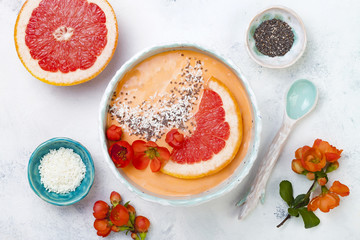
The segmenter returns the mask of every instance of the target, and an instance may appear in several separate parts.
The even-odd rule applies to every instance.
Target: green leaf
[[[293,202],[292,206],[296,208],[298,208],[306,206],[309,202],[309,198],[306,198],[305,200],[306,194],[301,194],[297,196]]]
[[[279,186],[280,186],[280,195],[283,200],[291,207],[292,204],[294,200],[293,195],[293,190],[292,185],[289,181],[285,180],[281,182]]]
[[[288,208],[288,211],[289,215],[296,217],[300,216],[299,215],[298,209],[292,208]]]
[[[129,205],[130,201],[129,201],[125,203],[124,206],[125,207],[127,207]]]
[[[327,174],[321,171],[316,171],[318,172],[315,172],[316,179],[322,178],[323,177],[327,178]]]
[[[300,214],[301,215],[304,222],[304,225],[306,229],[311,228],[316,226],[320,223],[320,219],[311,211],[308,211],[306,207],[302,207],[304,208],[299,208],[298,210]]]

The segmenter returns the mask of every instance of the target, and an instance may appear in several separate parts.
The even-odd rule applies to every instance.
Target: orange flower
[[[322,188],[322,193],[318,196],[312,199],[308,205],[308,210],[310,211],[314,211],[318,209],[318,208],[323,212],[329,212],[329,210],[334,208],[338,206],[340,202],[339,194],[341,197],[348,196],[350,192],[349,188],[345,185],[340,183],[339,181],[335,181],[329,190],[324,186]]]
[[[301,148],[298,148],[295,153],[295,158],[297,159],[301,159],[303,155],[303,153],[307,151],[307,150],[311,148],[309,146],[305,146]]]
[[[339,150],[335,147],[331,145],[327,142],[320,139],[316,139],[314,142],[313,147],[321,151],[325,156],[327,161],[329,162],[333,162],[337,161],[340,157],[343,150]]]
[[[302,174],[305,169],[304,168],[302,165],[301,160],[299,159],[293,159],[292,163],[291,164],[292,169],[295,173]]]
[[[329,212],[329,210],[334,208],[338,206],[340,201],[340,200],[339,196],[335,193],[331,192],[325,192],[327,193],[323,193],[316,197],[312,199],[308,205],[308,210],[310,211],[314,211],[318,209],[318,208],[323,212]]]
[[[350,192],[349,188],[345,185],[340,183],[339,181],[335,181],[331,187],[330,187],[329,191],[337,194],[343,197],[346,196],[348,196]]]
[[[302,152],[302,156],[301,160],[303,167],[307,170],[311,172],[321,171],[324,166],[325,168],[326,162],[326,158],[324,154],[319,150],[315,148],[309,148],[304,152]]]

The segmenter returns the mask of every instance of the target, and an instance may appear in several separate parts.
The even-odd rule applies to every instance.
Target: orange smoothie
[[[186,135],[192,134],[194,126],[194,117],[204,89],[208,80],[213,77],[219,80],[230,89],[236,100],[241,113],[243,130],[242,142],[237,154],[230,164],[220,171],[212,175],[196,179],[182,179],[173,177],[160,172],[154,173],[148,168],[144,170],[137,170],[131,164],[120,170],[129,179],[142,188],[156,194],[178,197],[198,194],[208,190],[218,185],[231,176],[236,169],[241,163],[247,153],[252,133],[252,117],[251,104],[246,92],[239,79],[226,65],[214,58],[199,52],[188,50],[175,50],[157,54],[136,65],[120,80],[111,100],[107,121],[108,126],[113,124],[122,127],[123,131],[122,139],[131,143],[138,139],[155,141],[159,146],[167,147],[171,153],[172,148],[165,142],[166,133],[173,128],[177,128]],[[174,98],[181,99],[181,105],[186,107],[179,110],[175,108],[180,104],[173,104]],[[168,109],[175,109],[179,115],[169,116]],[[187,77],[191,71],[191,81]],[[190,91],[192,96],[186,95]]]

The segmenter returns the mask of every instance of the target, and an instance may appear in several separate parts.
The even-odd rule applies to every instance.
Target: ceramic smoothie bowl
[[[114,174],[127,188],[146,200],[172,206],[186,206],[197,205],[218,197],[234,189],[245,177],[249,172],[257,156],[260,141],[261,123],[255,97],[248,83],[240,71],[234,64],[213,52],[195,44],[171,44],[149,48],[135,55],[119,69],[108,85],[100,103],[100,122],[99,129],[101,145],[106,162]],[[223,121],[228,121],[230,126],[226,142],[219,153],[214,151],[214,156],[228,153],[233,145],[237,147],[230,153],[231,159],[218,170],[213,172],[192,177],[184,176],[180,171],[191,172],[192,168],[199,167],[199,162],[180,164],[173,164],[175,157],[172,155],[168,163],[163,163],[161,171],[153,173],[151,164],[144,170],[135,169],[135,161],[123,168],[117,168],[109,155],[109,146],[115,142],[107,140],[106,131],[110,125],[118,125],[123,129],[122,140],[132,144],[135,140],[154,141],[160,146],[168,148],[171,154],[175,151],[164,138],[170,130],[176,128],[182,129],[185,136],[185,142],[201,130],[195,115],[202,107],[202,98],[207,90],[213,88],[209,85],[218,78],[218,86],[228,89],[231,97],[225,98],[226,92],[218,91],[218,95],[223,99],[223,107],[227,112],[227,98],[236,103],[238,111],[235,113],[240,124],[238,128],[232,129],[232,121],[230,112]],[[176,116],[186,123],[192,119],[196,119],[195,124],[191,123],[193,128],[175,125],[166,118],[173,114],[167,109],[172,109],[177,103],[169,102],[165,104],[167,97],[177,96],[187,104],[188,95],[184,94],[184,90],[194,86],[199,88],[191,89],[190,93],[196,92],[201,94],[192,97],[199,100],[192,109],[195,113],[180,112]],[[191,74],[191,79],[199,82],[188,84]],[[234,145],[233,136],[237,136],[238,141]],[[165,125],[167,128],[162,132],[160,127]],[[232,134],[238,130],[240,134]],[[194,151],[191,157],[199,151]],[[176,166],[172,170],[169,166]],[[200,160],[206,165],[205,160]]]

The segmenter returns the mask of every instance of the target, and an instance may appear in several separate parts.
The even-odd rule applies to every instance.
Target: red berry
[[[105,202],[100,200],[96,202],[95,201],[93,208],[93,216],[97,219],[103,219],[107,217],[109,210],[109,205]]]
[[[122,205],[118,204],[112,210],[110,216],[110,220],[114,225],[119,226],[127,225],[127,224],[129,220],[129,214],[126,208]]]
[[[150,222],[146,217],[142,216],[137,216],[135,219],[135,229],[140,233],[142,233],[147,232],[150,226]]]
[[[121,201],[122,199],[119,193],[115,191],[113,191],[110,196],[110,200],[113,206],[114,206],[118,205]]]
[[[122,135],[122,131],[121,127],[119,127],[115,125],[111,125],[107,130],[106,133],[107,139],[113,141],[118,141],[120,140]]]

